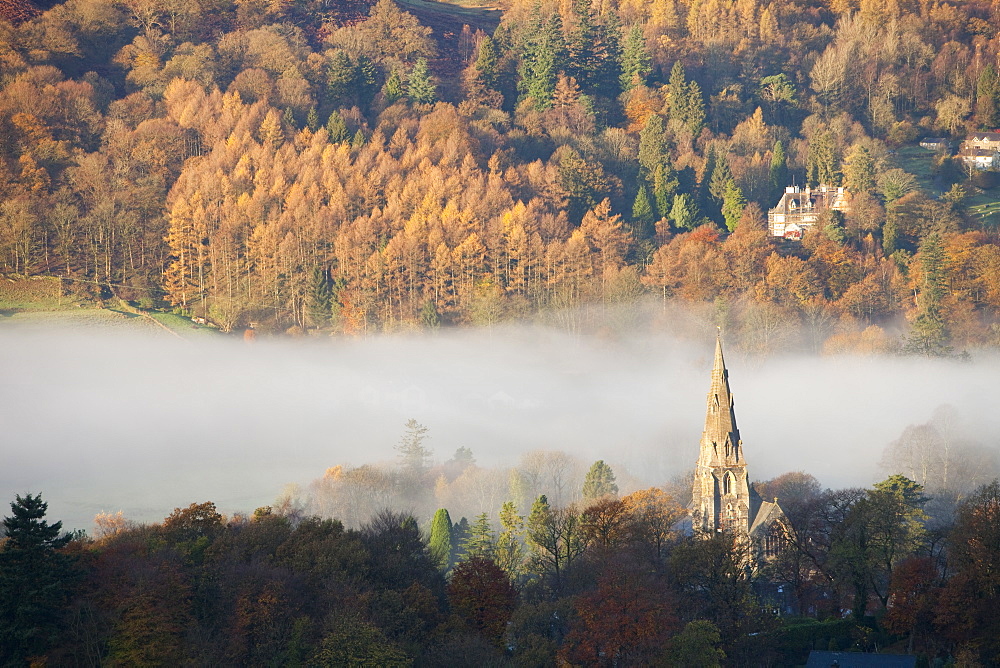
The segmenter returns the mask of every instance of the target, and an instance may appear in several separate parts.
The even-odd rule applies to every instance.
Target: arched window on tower
[[[723,479],[723,494],[732,494],[734,490],[735,477],[733,476],[732,472],[727,472]]]

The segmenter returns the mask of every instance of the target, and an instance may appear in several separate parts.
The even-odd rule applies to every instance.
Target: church
[[[773,502],[764,501],[749,483],[747,467],[737,422],[723,354],[720,334],[717,340],[704,428],[700,443],[700,452],[694,475],[691,511],[693,529],[696,534],[709,535],[720,532],[731,532],[738,542],[751,545],[759,560],[777,555],[788,521],[775,498]]]

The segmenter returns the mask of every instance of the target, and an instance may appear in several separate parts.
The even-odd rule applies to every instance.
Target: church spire
[[[701,445],[701,464],[709,466],[722,463],[737,464],[743,458],[740,449],[740,437],[736,421],[733,401],[723,354],[720,331],[717,337],[710,389],[708,395],[705,425]]]
[[[746,535],[750,527],[751,503],[746,469],[723,352],[720,333],[717,337],[710,389],[707,398],[705,425],[700,444],[700,450],[693,487],[692,510],[694,529],[700,532],[713,532],[727,530]]]

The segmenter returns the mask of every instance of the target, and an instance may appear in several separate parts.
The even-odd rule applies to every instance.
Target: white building
[[[771,235],[796,240],[801,239],[804,231],[816,223],[824,211],[831,210],[845,212],[849,210],[849,195],[843,187],[832,187],[821,185],[816,188],[793,186],[786,187],[785,192],[775,208],[768,211],[768,226]]]

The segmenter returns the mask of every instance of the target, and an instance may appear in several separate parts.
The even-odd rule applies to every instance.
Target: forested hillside
[[[926,135],[962,138],[968,130],[1000,126],[1000,3],[862,0],[510,2],[496,31],[430,29],[388,0],[377,3],[69,0],[42,11],[25,3],[5,3],[0,41],[0,271],[23,275],[57,275],[93,291],[208,318],[227,331],[255,322],[260,330],[362,333],[538,317],[585,305],[630,304],[647,293],[665,301],[712,303],[733,330],[754,331],[760,347],[796,345],[819,350],[906,350],[934,354],[997,343],[1000,288],[1000,241],[992,223],[968,209],[969,197],[989,198],[990,174],[970,178],[946,155],[925,154],[926,174],[907,173],[897,150]],[[842,185],[852,194],[849,214],[829,216],[799,243],[769,237],[763,214],[792,183]],[[804,330],[800,343],[781,333]]]

